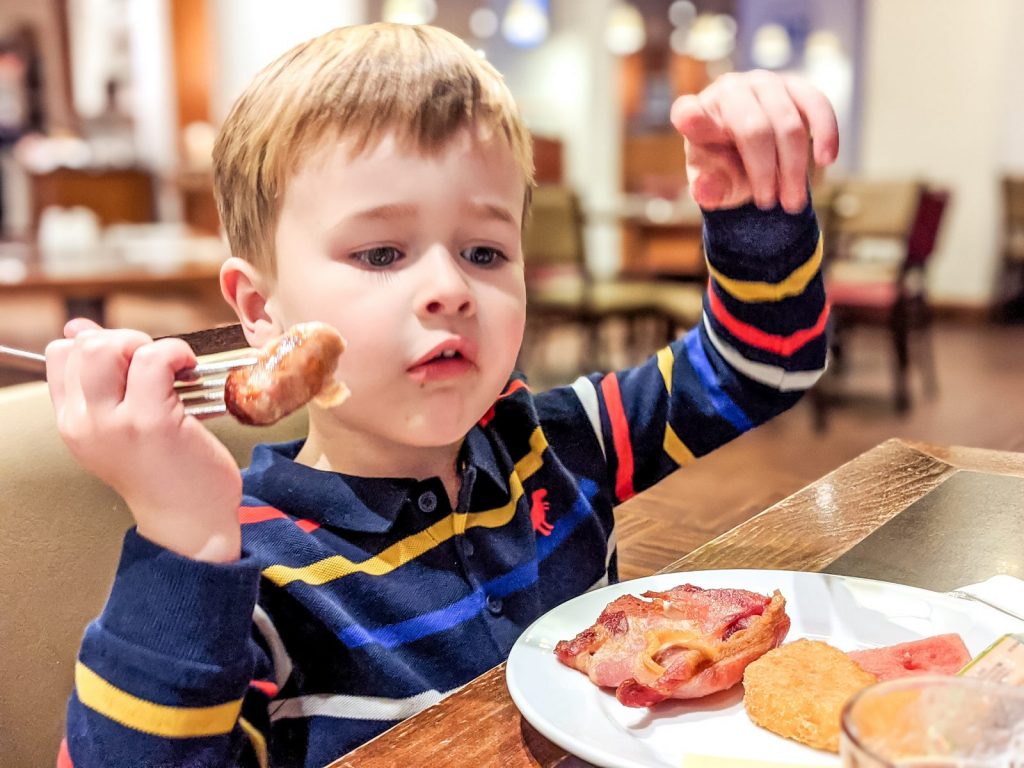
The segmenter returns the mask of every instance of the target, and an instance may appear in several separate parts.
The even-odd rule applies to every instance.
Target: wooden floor
[[[884,337],[866,329],[852,339],[841,388],[850,395],[865,393],[829,410],[828,430],[816,433],[809,402],[802,402],[794,409],[662,481],[652,492],[661,507],[656,515],[641,516],[631,511],[629,502],[618,508],[620,578],[627,579],[649,574],[890,437],[1024,452],[1024,326],[940,325],[935,329],[934,342],[939,391],[932,400],[922,398],[920,380],[914,379],[914,403],[909,415],[897,416],[891,404],[888,351]]]
[[[641,516],[627,503],[619,507],[619,558],[621,578],[632,578],[653,572],[890,437],[901,437],[944,444],[1024,451],[1024,325],[1004,326],[939,324],[933,334],[940,393],[933,400],[922,399],[920,381],[915,379],[913,410],[903,418],[894,413],[890,400],[889,357],[885,337],[866,330],[850,341],[843,388],[856,397],[830,411],[827,432],[815,432],[810,405],[805,401],[789,412],[662,481],[652,492],[658,504],[658,514]],[[59,333],[59,318],[54,332],[39,326],[17,328],[41,336],[18,341],[28,347],[42,349],[47,335]],[[26,374],[0,368],[0,386],[27,379]],[[528,370],[535,385],[544,377]]]

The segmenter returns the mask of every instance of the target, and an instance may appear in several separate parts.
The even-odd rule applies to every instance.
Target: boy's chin
[[[478,423],[479,419],[467,420],[441,419],[431,419],[407,433],[407,442],[417,447],[428,448],[441,448],[461,443],[472,428]]]

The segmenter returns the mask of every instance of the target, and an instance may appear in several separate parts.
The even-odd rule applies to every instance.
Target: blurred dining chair
[[[880,181],[852,180],[843,183],[834,197],[829,218],[831,244],[826,274],[826,284],[833,320],[830,337],[830,351],[833,359],[832,376],[843,373],[845,345],[852,330],[859,325],[877,325],[888,330],[893,350],[894,400],[897,411],[904,412],[910,407],[909,370],[912,334],[927,394],[934,395],[937,387],[930,335],[931,313],[926,291],[925,269],[934,249],[950,196],[948,190],[925,186],[915,181]],[[871,259],[856,251],[858,244],[868,238],[890,242],[895,245],[897,258],[893,260]],[[819,426],[824,421],[823,410],[826,398],[817,396]]]
[[[558,324],[571,326],[582,334],[584,353],[583,365],[596,367],[608,362],[607,350],[602,348],[602,332],[609,321],[617,319],[626,325],[626,351],[633,351],[636,333],[645,318],[657,324],[659,341],[669,334],[664,328],[668,320],[649,281],[595,279],[588,268],[584,243],[583,218],[578,198],[573,190],[564,185],[544,184],[535,188],[523,239],[528,308],[528,345],[530,354],[545,342],[541,337]]]
[[[13,768],[54,765],[63,730],[66,701],[71,690],[77,650],[86,624],[99,614],[114,576],[124,531],[131,524],[130,515],[118,495],[75,463],[58,434],[45,382],[0,388],[0,421],[3,437],[0,447],[3,480],[0,484],[0,541],[4,550],[0,562],[0,676],[4,683],[0,696],[0,764]],[[305,433],[306,415],[302,410],[271,428],[244,427],[228,417],[205,422],[244,466],[255,442],[295,439]]]
[[[1003,278],[1000,282],[1001,292],[999,299],[998,312],[1002,320],[1019,321],[1024,320],[1024,176],[1008,175],[1001,179],[1003,212],[1002,253],[1002,266]]]

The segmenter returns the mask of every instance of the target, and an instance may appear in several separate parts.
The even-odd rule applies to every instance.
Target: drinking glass
[[[841,722],[840,751],[843,768],[1024,768],[1024,687],[999,684],[970,678],[921,676],[888,681],[869,686],[852,697],[843,710]]]

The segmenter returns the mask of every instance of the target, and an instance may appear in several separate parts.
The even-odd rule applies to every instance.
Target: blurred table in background
[[[662,197],[633,194],[626,194],[615,209],[591,208],[584,211],[587,223],[619,225],[622,233],[621,271],[623,275],[645,279],[658,278],[703,282],[708,278],[703,251],[703,218],[698,205],[685,195],[673,200]]]
[[[199,299],[219,295],[219,271],[228,251],[218,238],[185,235],[177,237],[106,239],[96,244],[57,252],[46,252],[25,243],[0,243],[0,300],[32,294],[57,295],[64,304],[66,317],[87,317],[101,324],[106,320],[107,301],[115,294],[128,293],[160,296],[177,291],[194,292]]]

